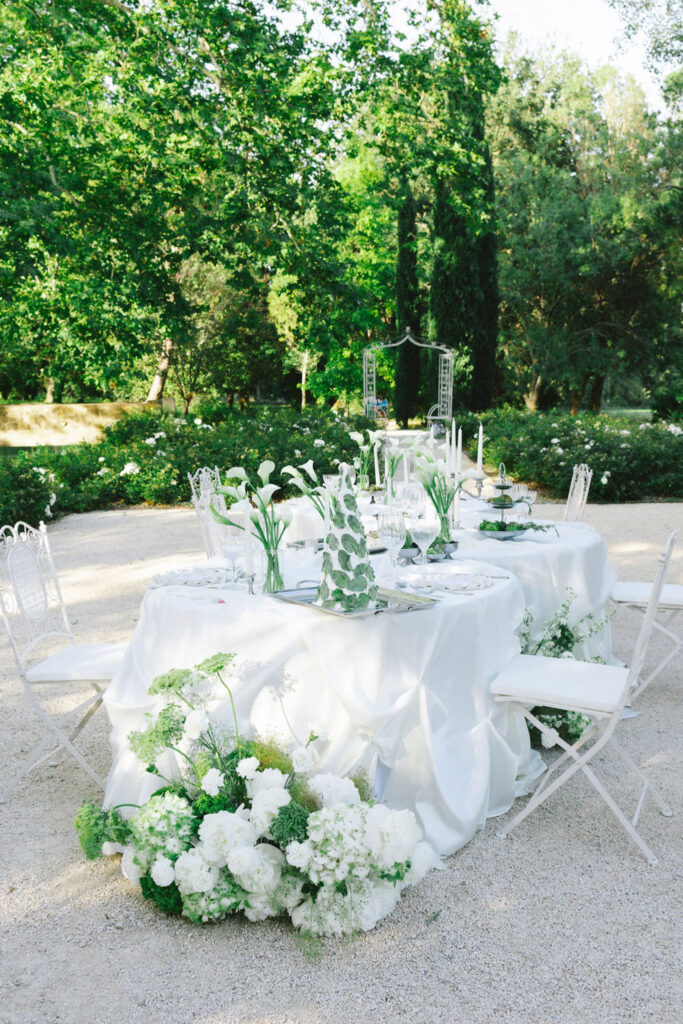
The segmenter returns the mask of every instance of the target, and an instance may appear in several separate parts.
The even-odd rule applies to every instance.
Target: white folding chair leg
[[[536,791],[531,797],[525,808],[497,834],[503,838],[507,837],[511,831],[577,772],[582,771],[611,810],[634,843],[652,866],[656,866],[658,862],[656,856],[637,831],[633,823],[628,819],[590,767],[588,762],[604,744],[599,737],[590,749],[580,757],[577,752],[577,748],[568,744],[558,736],[558,744],[564,748],[568,758],[572,758],[573,762],[549,785],[540,792]],[[544,727],[527,708],[521,706],[524,716],[543,732]],[[641,794],[635,820],[639,814],[647,787]],[[600,731],[598,723],[592,722]]]
[[[31,760],[48,744],[50,737],[40,743],[29,756],[27,765],[13,778],[0,797],[0,803],[5,803],[16,789],[23,778],[49,758],[56,755],[62,749],[67,750],[99,787],[104,790],[105,782],[90,766],[83,756],[72,743],[100,706],[103,698],[100,688],[93,683],[97,693],[79,705],[72,714],[77,714],[87,708],[87,710],[67,736],[52,718],[46,713],[29,687],[27,691],[31,704],[40,718],[58,739],[58,745],[36,759]]]
[[[628,701],[629,705],[640,695],[669,664],[678,654],[683,646],[683,642],[680,636],[673,632],[669,627],[680,613],[680,609],[674,608],[667,611],[659,612],[660,617],[655,619],[652,624],[652,628],[665,635],[671,642],[673,646],[669,652],[655,667],[646,678],[639,680],[637,685],[631,693]],[[646,609],[639,605],[625,604],[623,606],[644,616]]]

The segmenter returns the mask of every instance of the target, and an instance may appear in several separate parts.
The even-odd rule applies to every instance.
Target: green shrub
[[[594,471],[590,496],[592,501],[633,501],[654,498],[680,499],[683,495],[683,430],[676,425],[663,422],[637,424],[630,420],[604,415],[582,414],[576,417],[557,413],[542,414],[507,407],[482,414],[485,434],[484,461],[493,467],[504,461],[508,475],[542,488],[550,497],[566,497],[574,464],[585,462]],[[467,429],[468,453],[476,457],[476,421],[469,417],[464,420]]]

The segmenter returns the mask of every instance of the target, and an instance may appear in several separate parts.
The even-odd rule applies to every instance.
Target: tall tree
[[[398,244],[396,282],[396,323],[398,334],[402,336],[407,329],[417,336],[420,329],[419,292],[417,253],[416,205],[408,180],[403,177],[404,197],[398,212]],[[405,342],[397,351],[396,381],[394,402],[396,419],[403,426],[407,425],[409,417],[415,414],[420,375],[420,349],[410,342]]]

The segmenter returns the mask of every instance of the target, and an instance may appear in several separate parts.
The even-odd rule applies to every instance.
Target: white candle
[[[481,423],[479,425],[478,441],[477,462],[477,470],[480,474],[483,469],[483,427]]]
[[[246,536],[245,553],[245,567],[247,575],[253,575],[253,558],[252,535],[252,525],[251,516],[248,508],[245,515],[245,532]]]
[[[451,474],[455,473],[457,468],[456,461],[457,463],[456,454],[456,425],[454,417],[452,420],[451,432],[452,440],[452,457]]]
[[[446,429],[445,448],[445,471],[447,476],[450,472],[451,453],[450,434]]]
[[[380,485],[379,461],[378,456],[378,446],[374,444],[373,448],[374,462],[375,486],[379,487]]]
[[[403,480],[406,485],[409,481],[408,462],[408,452],[404,450],[402,459],[403,463]]]
[[[389,464],[388,455],[385,450],[384,457],[384,471],[385,485],[389,480]]]
[[[458,430],[457,449],[457,453],[455,469],[455,473],[458,480],[460,480],[462,473],[462,426]]]

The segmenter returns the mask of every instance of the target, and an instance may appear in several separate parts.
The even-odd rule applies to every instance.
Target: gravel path
[[[279,921],[253,925],[241,919],[203,927],[162,916],[133,891],[120,874],[117,857],[90,863],[82,857],[71,822],[83,799],[98,799],[97,790],[69,757],[36,772],[11,801],[0,808],[0,1024],[313,1024],[441,1024],[526,1024],[678,1022],[682,1019],[679,963],[681,900],[673,881],[680,866],[681,658],[641,697],[639,717],[623,723],[622,741],[675,810],[668,820],[646,802],[640,828],[662,863],[650,868],[584,780],[576,779],[506,841],[497,838],[495,821],[402,900],[395,912],[371,933],[343,942],[326,940],[317,959],[306,955],[290,928]],[[79,642],[127,638],[133,631],[145,586],[153,573],[201,561],[199,533],[189,509],[111,511],[69,517],[50,527],[50,540]],[[652,579],[656,557],[672,527],[683,528],[683,504],[589,506],[586,518],[606,536],[614,565],[623,578]],[[0,647],[0,779],[9,776],[41,735],[23,700],[7,645]],[[109,765],[107,716],[98,712],[83,737],[87,757],[104,774]],[[628,658],[635,634],[635,621],[621,612],[614,629],[616,653]],[[629,809],[632,797],[611,758],[603,763],[605,777]],[[668,578],[683,583],[683,536]],[[538,506],[537,516],[559,517],[560,505]]]

